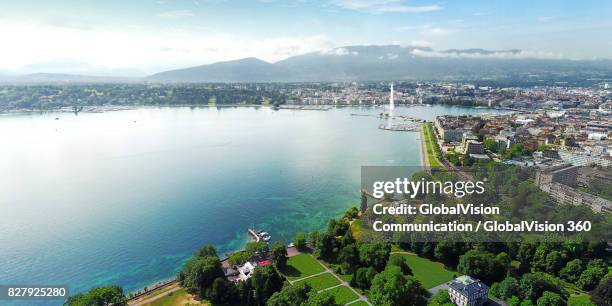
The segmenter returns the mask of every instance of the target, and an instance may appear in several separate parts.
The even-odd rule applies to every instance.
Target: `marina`
[[[420,129],[420,124],[418,123],[405,123],[401,124],[397,124],[391,125],[380,124],[378,128],[383,130],[394,131],[414,132],[418,132]]]

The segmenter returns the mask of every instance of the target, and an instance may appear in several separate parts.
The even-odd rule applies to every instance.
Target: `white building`
[[[476,279],[464,275],[457,278],[449,283],[449,297],[453,303],[459,306],[476,306],[485,304],[488,300],[488,286]]]

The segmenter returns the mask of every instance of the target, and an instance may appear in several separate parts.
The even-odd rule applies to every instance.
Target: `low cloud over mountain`
[[[573,75],[612,76],[612,60],[567,60],[556,54],[529,52],[515,49],[494,51],[481,49],[455,49],[439,51],[426,47],[404,47],[397,45],[386,45],[382,46],[348,46],[294,56],[275,63],[269,63],[253,58],[212,64],[163,72],[147,77],[148,81],[173,82],[272,82],[323,81],[358,81],[440,79],[487,79],[526,74],[539,75]]]
[[[612,60],[573,60],[565,59],[557,54],[532,52],[515,49],[505,50],[461,49],[437,50],[423,46],[371,45],[332,48],[291,57],[274,63],[267,62],[253,57],[161,72],[144,78],[113,78],[111,73],[99,73],[97,77],[87,76],[77,72],[73,74],[36,73],[27,75],[8,75],[0,73],[0,82],[138,82],[142,81],[155,82],[315,82],[338,81],[429,80],[464,80],[522,78],[527,77],[564,79],[562,78],[612,78]]]

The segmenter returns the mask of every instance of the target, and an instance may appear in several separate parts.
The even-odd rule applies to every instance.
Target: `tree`
[[[343,274],[350,274],[354,272],[358,267],[360,263],[359,252],[358,248],[354,244],[350,244],[341,249],[337,259],[340,263]]]
[[[612,277],[602,280],[592,293],[591,300],[595,305],[600,306],[608,306],[612,305]]]
[[[252,255],[245,251],[239,251],[234,253],[229,256],[228,260],[231,265],[241,265],[248,261],[252,256]]]
[[[546,291],[557,293],[565,299],[569,298],[569,293],[565,290],[562,282],[554,277],[548,274],[540,272],[536,272],[534,273],[528,273],[522,276],[519,285],[520,297],[524,300],[529,300],[533,302],[535,301]]]
[[[194,255],[194,257],[199,257],[218,256],[217,253],[217,252],[214,246],[210,245],[208,245],[201,247]]]
[[[255,269],[252,276],[249,280],[253,289],[253,294],[254,300],[257,305],[265,305],[266,301],[276,292],[281,290],[283,286],[283,278],[278,273],[274,267],[270,265],[262,268]]]
[[[462,166],[467,167],[468,167],[473,165],[474,161],[469,155],[470,154],[463,154],[461,160],[461,162]]]
[[[350,220],[354,219],[358,217],[359,211],[356,207],[352,207],[348,209],[347,209],[343,215],[343,219]]]
[[[561,306],[566,305],[566,301],[558,294],[552,292],[546,291],[545,291],[542,296],[537,301],[537,306]]]
[[[517,296],[513,296],[506,302],[508,302],[508,306],[519,306],[520,304],[520,300]]]
[[[240,282],[238,285],[238,294],[240,302],[241,305],[250,306],[255,305],[254,289],[252,284],[250,280],[246,280],[248,281]]]
[[[536,248],[536,245],[531,241],[523,241],[525,242],[521,242],[519,249],[517,253],[517,258],[521,263],[521,265],[528,269],[533,259]]]
[[[448,161],[452,164],[456,166],[458,166],[460,165],[460,161],[459,158],[455,152],[449,153],[451,152],[447,152],[445,156]]]
[[[361,194],[361,198],[360,209],[361,213],[365,213],[366,212],[368,207],[367,202],[367,195],[365,190],[362,190]]]
[[[428,293],[414,277],[403,275],[401,271],[398,267],[392,266],[374,277],[370,291],[370,300],[375,305],[387,306],[398,305],[426,305]]]
[[[127,306],[127,299],[123,292],[122,288],[118,286],[104,286],[93,288],[86,293],[80,293],[75,295],[68,298],[64,304],[68,306],[104,306],[108,305]]]
[[[491,283],[502,279],[506,273],[506,267],[496,259],[496,257],[491,253],[478,250],[471,250],[460,257],[457,270],[461,273],[475,277],[486,283]]]
[[[576,283],[576,285],[587,291],[593,290],[606,273],[607,272],[600,267],[593,266],[589,266],[586,270],[583,271]]]
[[[224,274],[221,268],[221,263],[218,257],[216,256],[197,257],[193,257],[187,261],[183,269],[179,273],[177,278],[183,287],[191,292],[195,292],[199,291],[201,296],[205,298],[205,293],[204,289],[209,287],[217,277],[223,277]]]
[[[563,253],[556,251],[551,251],[546,257],[546,272],[553,275],[558,275],[559,271],[566,265],[567,260],[567,256]]]
[[[513,296],[518,295],[519,291],[519,286],[517,280],[512,277],[507,277],[501,282],[493,284],[490,289],[491,294],[501,299],[505,300]]]
[[[264,253],[269,251],[269,247],[267,242],[262,241],[259,241],[255,242],[250,242],[246,244],[245,251],[248,253],[252,255],[256,253]]]
[[[354,273],[350,283],[352,287],[353,286],[364,290],[368,290],[370,288],[372,280],[373,280],[377,273],[376,269],[372,267],[359,267]]]
[[[466,251],[462,247],[462,245],[457,243],[453,243],[445,241],[440,241],[436,246],[434,250],[434,254],[435,258],[447,264],[456,265],[458,261],[459,255],[464,253]]]
[[[339,236],[343,236],[349,228],[349,223],[345,220],[339,220],[331,219],[328,224],[327,233],[335,237]]]
[[[305,306],[339,306],[335,301],[335,300],[334,296],[330,293],[329,292],[325,292],[317,293],[311,292],[310,298],[308,300],[304,305]],[[290,304],[293,305],[298,305],[296,304]]]
[[[360,260],[363,266],[370,266],[374,267],[377,271],[381,271],[385,269],[388,260],[390,255],[391,249],[390,244],[386,243],[363,243],[359,248]]]
[[[295,234],[293,241],[295,247],[300,250],[305,248],[306,246],[306,234],[303,232],[299,232]]]
[[[406,260],[401,256],[391,256],[388,262],[388,266],[397,266],[401,271],[404,275],[412,275],[412,271],[411,269],[406,262]]]
[[[487,138],[484,142],[484,145],[487,150],[491,152],[497,152],[498,145],[496,141],[495,140],[491,138]]]
[[[342,238],[341,243],[344,246],[346,246],[354,244],[356,242],[354,238],[353,237],[351,230],[350,229],[346,231],[346,232]]]
[[[546,244],[541,244],[536,250],[532,259],[531,264],[532,272],[542,272],[546,271],[546,258],[550,251],[547,246]]]
[[[238,294],[238,290],[236,286],[224,277],[217,277],[213,282],[210,288],[207,289],[207,298],[214,304],[232,304],[236,302]]]
[[[317,242],[318,242],[319,238],[321,235],[318,231],[313,231],[308,234],[308,238],[311,244],[311,245],[316,246]]]
[[[575,283],[576,282],[583,271],[583,267],[582,262],[580,259],[576,259],[567,263],[565,267],[560,271],[559,276],[563,279],[571,283]]]
[[[508,151],[503,154],[504,159],[510,159],[514,157],[518,157],[524,155],[525,155],[524,147],[523,144],[513,144]]]
[[[511,266],[511,257],[505,252],[500,252],[500,253],[496,255],[496,261],[501,265],[507,269],[508,268]]]
[[[278,241],[273,244],[272,249],[272,257],[278,269],[284,269],[286,265],[288,258],[287,250],[286,249],[283,243],[279,241]]]
[[[312,289],[308,284],[301,284],[303,285],[284,286],[281,291],[276,292],[267,300],[266,305],[269,306],[276,306],[297,305],[301,305],[306,302],[309,298],[309,294]]]
[[[446,306],[454,306],[454,302],[453,304],[451,300],[449,295],[448,290],[439,290],[431,299],[429,305]]]
[[[332,261],[332,258],[335,252],[336,244],[335,237],[328,233],[325,233],[320,236],[317,242],[315,251],[316,255],[324,260],[328,261]]]

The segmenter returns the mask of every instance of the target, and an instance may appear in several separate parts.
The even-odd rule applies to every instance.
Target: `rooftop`
[[[472,296],[482,292],[488,290],[488,286],[478,280],[473,278],[469,276],[464,275],[457,278],[449,283],[449,287],[453,289],[459,293],[465,296]]]

